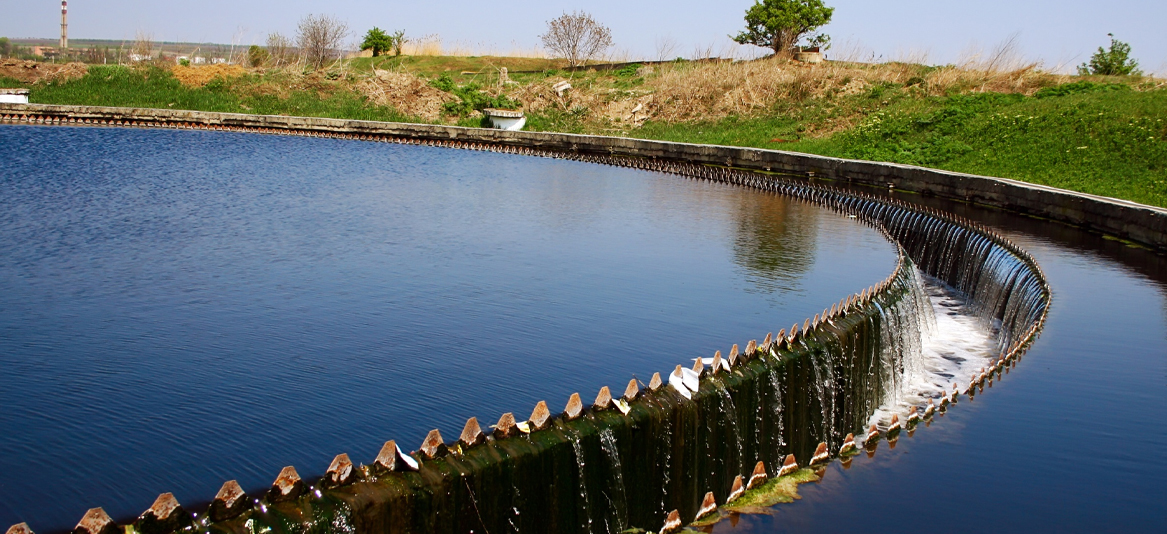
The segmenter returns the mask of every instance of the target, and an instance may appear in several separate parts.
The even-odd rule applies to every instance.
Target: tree
[[[349,35],[349,29],[347,24],[334,17],[327,15],[314,16],[310,14],[301,19],[298,26],[297,43],[306,62],[312,69],[320,69],[329,61],[337,57],[342,41]]]
[[[833,14],[834,8],[826,7],[821,0],[755,0],[755,4],[748,9],[745,16],[746,30],[738,34],[733,40],[741,44],[748,44],[772,49],[776,55],[790,52],[801,37],[829,23]]]
[[[1143,73],[1138,69],[1137,61],[1130,57],[1131,48],[1129,44],[1115,39],[1113,34],[1108,34],[1111,40],[1109,51],[1100,46],[1088,63],[1084,63],[1078,67],[1079,75],[1132,75],[1139,76]]]
[[[544,46],[560,57],[566,58],[571,66],[578,66],[612,46],[611,30],[597,22],[590,14],[583,12],[574,12],[570,14],[565,13],[561,16],[548,22],[547,33],[540,36]]]
[[[274,66],[283,66],[295,60],[292,48],[292,44],[288,38],[277,32],[273,32],[268,35],[266,41],[266,49]]]
[[[9,56],[12,54],[12,47],[10,41],[7,37],[0,37],[0,57]]]
[[[394,42],[394,38],[377,27],[374,27],[367,32],[361,45],[361,50],[367,50],[371,49],[373,57],[378,57],[383,53],[393,48]]]

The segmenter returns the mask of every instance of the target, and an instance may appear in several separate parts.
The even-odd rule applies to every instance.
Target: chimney
[[[67,28],[67,0],[62,0],[61,5],[61,27],[60,48],[63,50],[68,47]]]

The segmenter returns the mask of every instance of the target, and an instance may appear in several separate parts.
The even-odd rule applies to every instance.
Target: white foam
[[[931,306],[932,316],[921,322],[921,340],[919,353],[905,355],[904,374],[898,388],[891,388],[888,397],[870,418],[867,425],[876,424],[882,429],[886,428],[893,413],[906,415],[912,406],[925,406],[930,398],[938,400],[950,392],[955,382],[963,389],[980,370],[991,366],[996,354],[996,332],[992,325],[987,325],[968,310],[963,295],[935,279],[923,278],[924,288]]]

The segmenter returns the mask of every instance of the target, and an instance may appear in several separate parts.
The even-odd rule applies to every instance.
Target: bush
[[[1100,47],[1091,58],[1090,62],[1081,64],[1078,69],[1080,75],[1133,75],[1138,76],[1142,74],[1136,61],[1130,57],[1131,48],[1129,44],[1116,40],[1112,34],[1108,34],[1111,40],[1109,51]]]
[[[270,54],[262,47],[255,45],[251,45],[248,50],[248,61],[250,66],[255,67],[261,67],[268,63],[270,59]]]
[[[457,116],[465,116],[474,111],[480,111],[487,108],[516,109],[520,107],[520,103],[503,95],[491,95],[481,90],[481,86],[475,83],[470,83],[459,87],[448,75],[445,74],[429,82],[431,86],[443,91],[451,93],[459,98],[459,102],[450,102],[443,105],[444,112]]]
[[[637,75],[639,70],[643,65],[639,63],[635,63],[626,65],[615,71],[614,75],[618,77],[632,77]]]

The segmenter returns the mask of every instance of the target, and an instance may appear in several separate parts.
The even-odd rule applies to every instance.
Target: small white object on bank
[[[0,103],[12,103],[25,104],[29,103],[29,90],[21,88],[0,88]]]
[[[487,108],[482,110],[482,113],[489,119],[492,126],[497,129],[502,129],[512,131],[517,131],[522,129],[526,122],[526,117],[522,111]]]

